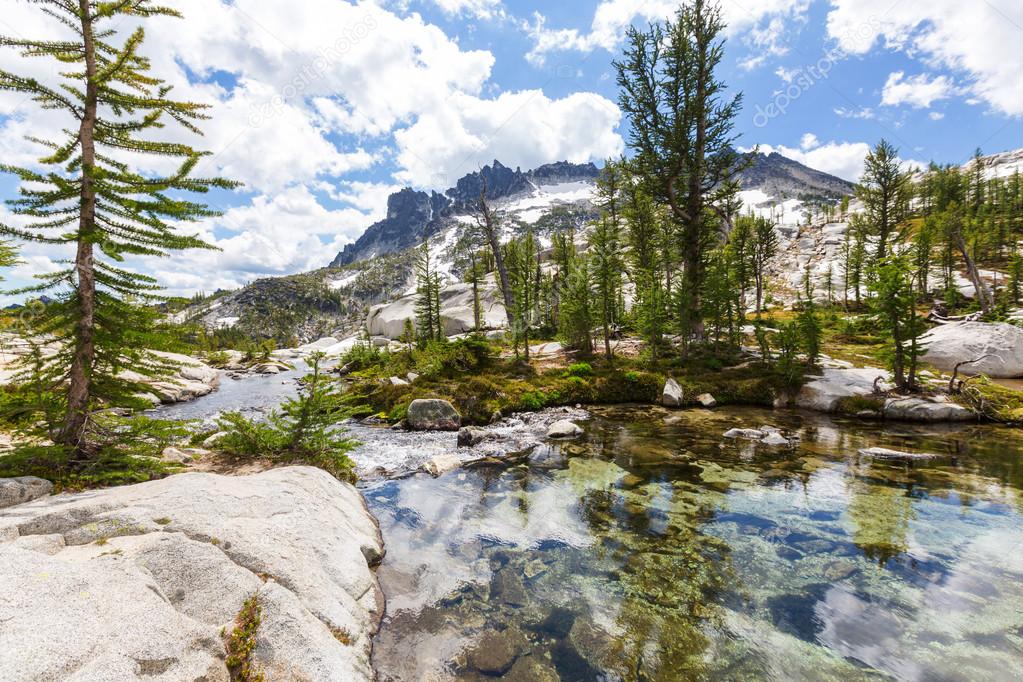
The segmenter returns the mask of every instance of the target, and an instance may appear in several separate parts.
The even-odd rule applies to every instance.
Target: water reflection
[[[371,484],[365,492],[382,526],[389,553],[379,573],[389,609],[373,655],[382,680],[503,679],[521,680],[890,679],[1005,680],[1023,678],[1023,530],[1020,524],[1020,445],[1014,432],[975,427],[956,430],[856,424],[797,414],[747,410],[671,413],[648,409],[600,411],[577,442],[537,447],[523,463]],[[779,450],[721,439],[725,429],[773,424],[801,438],[797,447]],[[942,454],[926,463],[879,462],[858,456],[858,448],[877,445]]]

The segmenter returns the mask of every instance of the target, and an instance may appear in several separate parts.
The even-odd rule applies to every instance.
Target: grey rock
[[[759,430],[755,429],[748,429],[734,428],[727,431],[723,434],[723,437],[733,439],[761,440],[765,434]]]
[[[417,399],[410,404],[406,417],[407,427],[414,431],[454,431],[459,429],[461,424],[461,417],[452,405],[447,401],[436,399]]]
[[[138,485],[43,498],[5,510],[0,521],[0,575],[4,652],[0,659],[0,679],[16,682],[35,680],[115,681],[135,678],[229,680],[220,630],[230,627],[245,598],[257,593],[264,611],[253,659],[270,679],[371,680],[373,674],[369,663],[370,639],[382,614],[382,597],[369,564],[383,555],[383,545],[376,525],[355,488],[311,467],[290,467],[245,477],[190,473]],[[333,632],[347,632],[344,645]]]
[[[928,453],[912,453],[879,447],[872,447],[859,450],[859,455],[879,459],[912,460],[923,460],[938,458],[940,455]]]
[[[458,469],[461,465],[461,460],[455,455],[449,453],[445,453],[433,457],[423,465],[423,469],[428,473],[435,478],[453,470]]]
[[[676,380],[668,377],[663,388],[661,400],[662,404],[667,407],[678,407],[682,405],[684,399],[683,390]]]
[[[704,393],[697,396],[696,400],[702,407],[709,408],[713,408],[718,404],[715,398],[710,393]]]
[[[472,426],[467,426],[460,429],[458,433],[457,443],[459,447],[471,447],[477,445],[488,437],[488,432],[484,429]]]
[[[13,478],[0,478],[0,508],[4,508],[25,503],[50,494],[53,489],[53,484],[47,480],[30,476]]]
[[[926,349],[922,360],[943,370],[950,371],[959,363],[980,358],[980,361],[960,367],[961,374],[984,374],[996,378],[1010,378],[1023,377],[1023,329],[1008,323],[963,322],[938,326],[919,339]]]
[[[409,385],[409,381],[393,375],[390,379],[390,384],[397,386],[404,386]]]
[[[583,429],[572,421],[566,420],[559,420],[549,426],[547,432],[547,437],[550,438],[564,439],[577,437],[583,433]]]
[[[920,398],[908,397],[910,398],[895,398],[886,400],[883,411],[884,418],[892,420],[931,423],[972,421],[977,419],[976,413],[970,409],[954,403],[941,401],[937,402]]]

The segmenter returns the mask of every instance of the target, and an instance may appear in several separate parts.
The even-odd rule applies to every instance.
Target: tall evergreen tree
[[[753,221],[753,244],[751,262],[752,273],[755,289],[755,295],[756,313],[758,317],[763,309],[764,294],[766,289],[766,278],[768,265],[777,252],[779,244],[778,235],[773,221],[765,217],[755,217]]]
[[[440,310],[440,291],[441,287],[440,276],[436,269],[430,254],[428,242],[424,242],[417,251],[414,266],[416,277],[416,296],[415,307],[417,332],[421,342],[439,341],[445,338]]]
[[[737,190],[736,178],[743,164],[735,151],[734,123],[741,106],[741,96],[725,97],[725,84],[715,76],[723,56],[722,33],[725,27],[719,6],[705,0],[691,0],[680,7],[674,19],[645,31],[630,27],[622,60],[615,63],[621,106],[632,125],[628,143],[635,153],[634,167],[655,198],[669,205],[674,222],[679,226],[684,280],[679,288],[682,308],[679,325],[685,334],[701,338],[700,299],[706,258],[729,221],[728,209]]]
[[[605,356],[612,361],[611,330],[617,319],[617,306],[622,286],[623,257],[621,235],[622,231],[624,176],[621,163],[609,159],[598,180],[596,194],[596,202],[601,212],[590,236],[591,256],[591,272],[598,304]]]
[[[60,23],[68,36],[58,41],[0,37],[0,46],[16,48],[27,58],[51,59],[61,81],[56,88],[26,76],[0,70],[0,89],[28,94],[44,109],[59,111],[68,121],[66,129],[41,142],[50,152],[38,162],[48,170],[0,166],[21,179],[20,198],[8,202],[13,212],[28,219],[24,228],[0,224],[0,233],[31,241],[74,245],[77,254],[64,270],[43,276],[37,291],[49,291],[56,300],[39,320],[38,332],[56,337],[62,350],[44,365],[47,381],[66,388],[63,424],[51,435],[56,444],[70,448],[78,461],[90,458],[96,450],[89,433],[91,412],[102,405],[134,405],[142,386],[123,377],[126,369],[155,377],[169,368],[144,349],[154,344],[154,314],[143,305],[159,300],[159,287],[153,278],[132,272],[121,265],[128,256],[164,256],[171,250],[209,247],[200,238],[180,233],[173,225],[217,215],[203,204],[182,199],[181,194],[236,186],[224,179],[191,177],[204,154],[182,143],[153,139],[165,126],[175,123],[195,134],[197,121],[207,118],[204,105],[171,99],[171,87],[151,75],[149,60],[140,53],[145,31],[140,26],[120,45],[114,44],[120,23],[180,14],[147,0],[101,2],[94,0],[42,0],[40,11]],[[180,161],[179,169],[167,176],[144,175],[122,160],[127,154],[165,156]]]
[[[898,150],[883,138],[867,155],[863,174],[857,187],[857,194],[864,205],[868,222],[877,241],[875,259],[880,261],[888,254],[891,243],[898,235],[898,231],[906,217],[912,189],[910,172],[901,171],[901,164],[898,158]]]
[[[924,351],[918,339],[926,330],[926,323],[916,312],[917,294],[914,284],[915,278],[912,265],[906,255],[890,255],[877,265],[875,274],[871,279],[871,290],[874,295],[871,299],[872,310],[880,326],[884,331],[888,350],[890,365],[896,385],[900,390],[916,390],[918,362]]]

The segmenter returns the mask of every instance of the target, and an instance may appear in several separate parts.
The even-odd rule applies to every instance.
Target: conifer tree
[[[758,318],[763,308],[763,300],[765,291],[767,268],[772,258],[776,255],[778,247],[778,237],[774,222],[764,217],[755,217],[753,221],[753,245],[751,261],[752,275],[754,281],[756,311]]]
[[[868,222],[877,241],[875,258],[879,261],[885,258],[888,253],[891,242],[898,237],[898,231],[906,216],[912,187],[910,173],[902,171],[897,149],[883,139],[867,154],[864,171],[857,189],[857,194],[864,205]]]
[[[657,200],[666,203],[679,230],[683,281],[677,288],[682,310],[678,324],[686,337],[701,338],[700,297],[707,254],[715,247],[730,220],[729,210],[737,190],[736,177],[744,165],[735,151],[734,121],[741,107],[741,95],[726,97],[725,84],[715,76],[723,56],[723,24],[720,7],[706,0],[691,0],[680,7],[674,19],[644,31],[630,27],[622,60],[615,63],[621,107],[632,125],[628,143],[635,153],[635,171]],[[669,288],[673,263],[668,260]]]
[[[663,219],[656,209],[653,199],[638,183],[631,182],[626,185],[625,213],[629,248],[627,254],[628,268],[635,290],[635,302],[633,313],[637,328],[653,358],[657,358],[662,347],[665,324],[666,297],[661,265],[662,250],[658,248],[658,221]]]
[[[871,299],[872,311],[885,334],[890,364],[896,386],[901,390],[916,390],[918,362],[924,351],[918,339],[926,330],[925,322],[916,312],[917,292],[914,286],[915,279],[912,266],[906,255],[890,255],[877,265],[870,286],[874,295]]]
[[[49,151],[38,163],[46,170],[0,166],[21,179],[20,197],[8,203],[14,213],[28,218],[25,228],[0,224],[0,233],[25,240],[74,246],[77,254],[64,270],[43,276],[35,291],[48,291],[56,300],[38,321],[36,332],[57,338],[62,349],[41,370],[52,385],[64,387],[63,422],[50,436],[57,444],[70,450],[77,461],[89,460],[98,449],[90,437],[90,415],[100,406],[140,404],[135,397],[144,387],[122,377],[126,368],[144,376],[157,376],[169,370],[168,366],[144,349],[157,344],[151,303],[161,300],[155,279],[131,271],[122,264],[128,256],[163,256],[174,250],[209,247],[200,238],[181,233],[173,226],[217,215],[203,204],[182,199],[182,193],[234,188],[235,184],[222,179],[191,177],[204,154],[180,142],[160,141],[156,133],[175,124],[198,135],[197,121],[207,118],[204,105],[171,99],[171,87],[149,74],[150,61],[140,53],[145,31],[139,26],[122,44],[114,44],[119,23],[180,14],[147,0],[100,2],[93,0],[41,0],[39,10],[61,24],[68,37],[56,41],[0,37],[0,46],[18,49],[25,58],[51,59],[61,81],[55,88],[31,77],[0,70],[0,89],[28,94],[43,108],[60,112],[67,120],[67,129],[38,142]],[[127,155],[158,155],[180,161],[178,169],[168,176],[144,175],[122,159]]]
[[[609,361],[613,359],[611,344],[611,329],[617,319],[617,304],[622,286],[623,259],[621,238],[623,213],[622,202],[624,175],[620,163],[609,160],[597,181],[596,202],[601,212],[590,237],[591,256],[591,270],[595,293],[598,299],[600,323],[602,330],[605,355]]]
[[[440,277],[431,258],[428,242],[424,242],[418,250],[414,264],[417,282],[415,307],[417,331],[421,342],[440,341],[444,338],[443,325],[440,312],[440,290],[441,286]]]

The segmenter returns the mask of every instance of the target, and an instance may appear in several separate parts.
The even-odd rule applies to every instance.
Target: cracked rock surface
[[[252,660],[268,679],[372,680],[369,658],[372,637],[382,615],[382,597],[372,567],[384,554],[378,527],[355,489],[312,467],[289,467],[244,477],[191,473],[137,485],[46,498],[0,510],[0,680],[228,680],[222,631],[230,632],[245,599],[257,592],[263,612]]]

